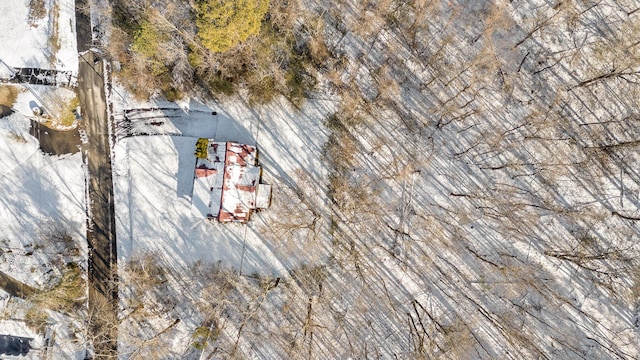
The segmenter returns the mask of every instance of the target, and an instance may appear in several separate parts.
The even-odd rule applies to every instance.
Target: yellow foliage
[[[147,20],[143,20],[140,24],[140,29],[135,32],[132,46],[133,50],[144,55],[148,58],[153,58],[156,54],[160,45],[160,43],[166,40],[165,38],[151,22]]]
[[[196,150],[195,154],[197,158],[206,159],[208,156],[208,150],[209,140],[205,138],[199,138],[196,144]]]
[[[198,30],[198,36],[203,45],[213,52],[224,52],[244,41],[250,36],[258,33],[262,22],[268,10],[269,0],[200,0],[196,5],[197,14],[196,23]]]

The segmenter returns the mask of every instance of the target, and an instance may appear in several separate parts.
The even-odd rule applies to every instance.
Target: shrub
[[[291,100],[300,101],[304,98],[306,92],[312,89],[316,86],[316,79],[307,72],[306,66],[311,66],[309,59],[304,56],[305,54],[293,55],[290,60],[289,68],[285,74],[286,92],[286,96],[290,98]]]
[[[67,312],[80,304],[77,299],[81,299],[85,294],[85,284],[81,274],[81,270],[77,264],[73,263],[68,263],[63,273],[61,278],[57,284],[50,289],[38,294],[39,303],[52,310],[57,311],[63,311]]]
[[[49,317],[47,313],[43,309],[36,305],[29,308],[25,315],[25,324],[30,328],[39,333],[44,333],[49,321]]]
[[[215,75],[207,83],[209,87],[214,93],[219,94],[223,94],[229,96],[234,95],[235,89],[233,82],[219,75]]]
[[[143,20],[140,24],[140,28],[135,31],[132,47],[133,50],[144,55],[149,58],[155,57],[161,42],[167,41],[165,38],[151,22],[147,20]]]
[[[172,85],[170,81],[167,81],[167,82],[163,84],[161,90],[162,94],[168,101],[173,102],[181,99],[185,96],[184,95],[181,91]]]
[[[195,154],[197,158],[206,159],[208,156],[208,147],[209,143],[208,139],[204,138],[199,138],[196,144],[196,150]]]
[[[193,341],[192,344],[193,347],[198,350],[203,350],[206,345],[208,340],[215,340],[216,337],[214,332],[211,331],[211,325],[207,326],[206,324],[201,326],[197,327],[192,336]]]
[[[248,84],[249,93],[250,97],[250,102],[253,104],[262,104],[270,102],[278,93],[277,85],[274,77],[270,76],[266,76],[256,82]]]

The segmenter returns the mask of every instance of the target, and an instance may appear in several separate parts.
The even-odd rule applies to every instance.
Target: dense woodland
[[[131,1],[115,0],[107,12],[112,21],[105,49],[118,68],[117,79],[138,97],[245,99],[258,108],[283,97],[296,109],[315,99],[332,99],[336,110],[322,122],[327,135],[320,161],[326,171],[319,173],[303,167],[275,185],[273,207],[292,215],[283,219],[266,211],[261,231],[265,242],[289,246],[290,255],[308,259],[283,278],[265,274],[241,275],[224,264],[193,264],[188,279],[161,265],[155,253],[131,260],[121,275],[125,312],[121,333],[132,358],[203,355],[209,358],[513,358],[637,358],[640,338],[640,270],[639,266],[640,144],[640,4],[633,1],[524,0],[500,1],[353,0]],[[199,325],[193,328],[193,344],[185,354],[167,345],[174,322],[155,332],[134,327],[145,319],[177,313],[187,298]],[[317,259],[318,248],[329,256]]]
[[[318,20],[313,18],[294,1],[246,1],[234,2],[200,1],[191,4],[171,1],[149,2],[116,1],[112,11],[113,25],[107,51],[121,66],[121,77],[125,85],[140,98],[146,98],[159,91],[170,100],[178,99],[197,86],[209,96],[224,94],[229,95],[241,89],[249,89],[252,101],[268,103],[277,93],[300,100],[306,91],[312,89],[316,80],[315,73],[329,54],[321,41],[312,35],[320,31]]]

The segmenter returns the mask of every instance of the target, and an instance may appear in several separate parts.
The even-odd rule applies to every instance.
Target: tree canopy
[[[198,36],[203,45],[213,52],[223,52],[228,50],[240,43],[246,40],[252,35],[256,34],[260,31],[261,22],[264,18],[268,10],[269,0],[199,0],[196,5],[197,15],[196,20],[196,24],[198,28]]]

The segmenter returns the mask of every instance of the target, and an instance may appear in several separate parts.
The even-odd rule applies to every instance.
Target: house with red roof
[[[270,185],[261,183],[261,168],[258,164],[258,153],[256,147],[232,142],[216,142],[212,139],[200,139],[197,146],[195,172],[192,199],[192,206],[195,213],[207,218],[221,222],[237,222],[246,223],[250,218],[252,212],[268,208],[270,204],[271,192]]]

